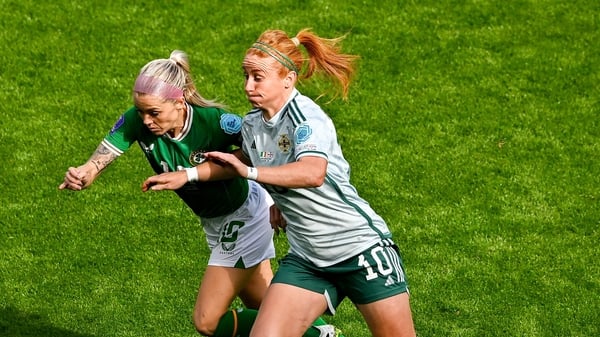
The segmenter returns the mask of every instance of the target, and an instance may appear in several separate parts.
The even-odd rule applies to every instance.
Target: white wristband
[[[193,167],[189,168],[185,168],[185,169],[187,176],[188,182],[193,182],[198,181],[199,178],[197,169],[196,167]]]
[[[247,176],[246,178],[250,180],[257,180],[258,176],[258,172],[257,168],[253,167],[248,167]]]

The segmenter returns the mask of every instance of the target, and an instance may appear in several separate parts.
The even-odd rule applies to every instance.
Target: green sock
[[[257,310],[251,309],[239,309],[235,310],[231,310],[227,312],[222,316],[212,337],[248,337],[253,324],[257,315]]]
[[[219,321],[218,325],[212,337],[248,337],[253,324],[257,315],[257,310],[251,309],[240,309],[234,310],[230,310],[223,315]],[[318,326],[325,325],[328,323],[320,317],[318,317],[303,335],[303,337],[320,337],[320,331],[313,326]]]
[[[328,324],[325,320],[320,317],[318,317],[313,323],[312,325],[315,326],[327,325]]]
[[[320,317],[318,317],[302,336],[305,337],[320,337],[320,330],[316,329],[315,326],[327,325],[328,324],[325,320]]]

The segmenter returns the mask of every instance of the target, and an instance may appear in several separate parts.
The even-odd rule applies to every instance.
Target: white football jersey
[[[328,161],[327,172],[324,184],[317,188],[300,188],[296,189],[265,185],[287,222],[287,234],[291,252],[304,258],[320,267],[326,267],[345,260],[356,255],[385,238],[390,238],[391,234],[385,222],[357,192],[350,182],[350,168],[341,151],[333,122],[314,101],[294,90],[288,102],[279,113],[268,122],[263,119],[261,110],[255,108],[245,116],[242,129],[243,139],[243,150],[255,167],[266,166],[278,166],[295,161],[304,156],[316,156],[324,158]]]

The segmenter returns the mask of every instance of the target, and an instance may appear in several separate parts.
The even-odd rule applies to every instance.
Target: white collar
[[[268,121],[264,119],[264,116],[262,116],[262,119],[266,126],[271,127],[275,126],[280,119],[282,114],[283,114],[283,111],[287,109],[288,104],[297,96],[299,92],[296,88],[294,88],[287,100],[286,102],[278,112]]]

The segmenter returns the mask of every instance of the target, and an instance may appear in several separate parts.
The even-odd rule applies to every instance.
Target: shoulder
[[[121,115],[125,117],[123,118],[132,119],[142,119],[139,117],[138,110],[135,106],[132,106],[130,107]]]
[[[244,123],[250,124],[254,124],[260,121],[262,117],[262,112],[260,109],[256,108],[251,110],[244,116]]]
[[[214,118],[215,119],[229,118],[230,119],[241,119],[242,117],[234,113],[219,107],[203,107],[191,105],[195,117],[198,117],[208,119]]]
[[[220,116],[220,115],[225,113],[229,113],[229,112],[221,108],[215,107],[203,107],[194,105],[190,105],[195,115],[203,116],[207,117],[210,116]]]
[[[246,118],[256,118],[261,116],[262,111],[258,108],[255,108],[246,113],[245,119]]]
[[[138,113],[137,107],[132,106],[123,113],[120,116],[113,126],[110,132],[112,132],[123,127],[136,127],[143,122]]]
[[[294,124],[301,124],[313,120],[319,120],[328,119],[328,117],[320,106],[310,98],[299,93],[294,99],[289,102],[288,113],[288,117],[291,118]]]
[[[242,117],[234,113],[228,111],[224,109],[215,107],[206,107],[192,106],[194,113],[194,118],[203,120],[203,123],[207,125],[212,125],[215,127],[218,125],[223,132],[227,134],[236,134],[240,132],[242,123]]]

